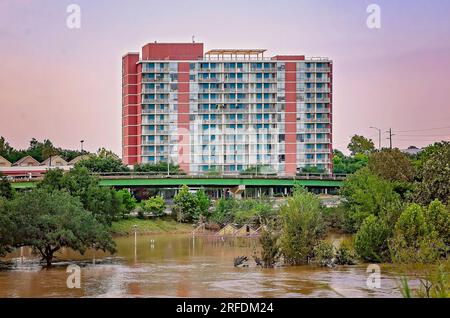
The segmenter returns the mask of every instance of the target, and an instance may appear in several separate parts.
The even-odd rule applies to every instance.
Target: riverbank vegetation
[[[136,229],[138,235],[155,234],[162,234],[166,233],[175,234],[192,233],[193,228],[191,224],[177,222],[176,220],[170,217],[160,218],[145,219],[141,219],[133,217],[125,219],[121,219],[113,222],[111,226],[111,232],[113,236],[126,236],[133,235]]]
[[[315,263],[321,266],[350,265],[358,261],[369,262],[390,262],[398,264],[437,264],[448,261],[450,246],[450,142],[435,143],[414,156],[407,155],[396,149],[375,150],[373,144],[356,135],[349,146],[351,157],[335,152],[335,170],[350,173],[340,190],[341,202],[337,207],[323,207],[316,196],[299,187],[281,203],[270,198],[238,199],[227,197],[212,201],[203,189],[193,191],[186,186],[181,187],[170,204],[158,193],[135,198],[129,190],[118,190],[99,186],[99,179],[92,172],[106,172],[124,168],[119,159],[105,150],[77,163],[73,169],[65,173],[57,169],[49,171],[35,189],[26,192],[14,191],[6,178],[0,179],[0,255],[16,247],[31,245],[49,264],[53,252],[62,247],[70,247],[81,252],[90,247],[114,251],[111,235],[130,235],[136,224],[139,233],[191,232],[194,224],[217,230],[228,223],[237,226],[247,225],[260,230],[260,249],[254,256],[263,267],[272,267],[278,264],[293,265]],[[326,233],[331,230],[349,234],[351,238],[335,246],[326,240]],[[161,171],[168,166],[141,165],[135,171]],[[177,166],[169,166],[169,171],[179,171]],[[45,235],[38,231],[43,228],[47,229]]]

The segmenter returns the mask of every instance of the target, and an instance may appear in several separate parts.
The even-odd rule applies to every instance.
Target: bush
[[[234,213],[237,209],[238,202],[235,199],[231,198],[220,198],[218,201],[217,199],[214,209],[210,218],[212,221],[222,225],[232,222],[233,222],[234,217]]]
[[[276,234],[270,230],[264,229],[261,234],[259,240],[262,249],[261,254],[262,264],[264,268],[269,268],[273,267],[279,258],[279,247],[277,242],[279,237],[280,236]]]
[[[383,220],[373,215],[369,215],[363,222],[355,237],[355,250],[360,257],[366,261],[377,262],[389,261],[389,253],[387,241],[390,236],[390,230]]]
[[[344,208],[341,204],[340,206],[334,207],[323,207],[322,212],[323,216],[326,227],[329,228],[337,230],[345,230],[345,225],[344,227],[345,222],[344,220],[345,210]]]
[[[203,189],[201,189],[196,192],[196,203],[197,207],[196,214],[195,218],[198,219],[201,217],[205,219],[208,219],[210,215],[209,209],[211,205],[211,201],[209,197],[208,197]]]
[[[368,167],[371,172],[386,180],[402,182],[412,182],[415,176],[416,172],[414,167],[411,161],[406,154],[398,149],[383,149],[383,150],[371,153],[369,157]]]
[[[0,197],[3,197],[7,199],[12,199],[14,195],[14,190],[11,185],[11,184],[7,178],[0,173]]]
[[[424,209],[418,204],[412,203],[403,211],[395,225],[394,236],[389,245],[392,257],[395,262],[404,263],[432,263],[438,260],[446,250],[445,244],[432,225],[427,224],[425,217]]]
[[[332,243],[326,240],[322,240],[318,242],[318,243],[314,248],[314,257],[317,263],[321,266],[327,266],[332,264],[335,255],[334,251],[334,247]]]
[[[159,217],[164,216],[166,207],[165,200],[161,196],[157,195],[157,196],[152,197],[147,200],[143,201],[141,204],[144,211],[151,214],[152,216]]]
[[[370,215],[372,215],[383,218],[390,224],[394,224],[401,210],[401,205],[400,196],[394,191],[392,183],[377,176],[371,173],[367,168],[363,168],[354,174],[348,177],[341,188],[340,192],[343,197],[344,217],[344,227],[347,232],[353,233],[357,232],[364,220]]]
[[[128,190],[124,189],[117,191],[116,194],[118,200],[120,204],[120,206],[119,210],[122,215],[123,218],[128,217],[130,213],[136,206],[136,200]]]
[[[425,220],[429,226],[432,226],[433,228],[443,240],[445,244],[449,247],[450,245],[450,214],[449,207],[447,207],[441,202],[437,199],[436,199],[430,203],[428,207],[425,211]]]
[[[196,208],[196,202],[195,195],[189,191],[189,186],[183,185],[179,192],[175,195],[174,200],[175,205],[174,206],[174,211],[177,216],[178,222],[184,222],[188,223],[193,221],[195,216]]]
[[[425,148],[419,155],[419,160],[415,163],[418,167],[418,176],[419,182],[417,182],[416,186],[415,201],[424,204],[428,204],[435,199],[438,199],[445,204],[450,203],[450,159],[450,142],[445,141],[439,142]]]
[[[293,265],[305,263],[310,261],[314,254],[314,248],[317,244],[324,234],[324,224],[320,208],[320,202],[318,198],[304,189],[297,187],[294,191],[293,196],[288,199],[287,204],[281,207],[280,212],[280,216],[282,224],[281,245],[281,250],[286,262]]]
[[[339,265],[354,265],[355,263],[355,258],[356,258],[353,244],[352,240],[346,239],[344,239],[340,244],[336,251],[336,264]]]

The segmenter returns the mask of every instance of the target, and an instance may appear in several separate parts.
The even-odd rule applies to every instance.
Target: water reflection
[[[244,254],[250,258],[257,247],[256,240],[243,238],[233,239],[220,239],[208,237],[194,237],[183,235],[166,235],[142,236],[137,238],[135,247],[134,236],[116,239],[118,252],[114,257],[102,252],[89,251],[83,256],[65,248],[55,256],[60,260],[73,261],[82,266],[81,277],[81,289],[67,289],[66,284],[67,274],[65,270],[69,262],[60,262],[52,269],[44,269],[38,264],[39,259],[31,255],[28,248],[23,249],[23,261],[19,249],[2,260],[9,263],[0,272],[0,297],[199,297],[396,297],[401,296],[398,290],[399,283],[395,269],[386,265],[382,266],[382,280],[381,289],[371,290],[366,287],[367,274],[365,265],[339,267],[331,269],[319,268],[311,265],[270,269],[262,269],[252,265],[246,268],[233,268],[233,258]]]

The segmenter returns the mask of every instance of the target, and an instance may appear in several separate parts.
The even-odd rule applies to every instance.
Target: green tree
[[[364,219],[371,215],[379,216],[386,219],[388,223],[394,224],[401,211],[401,202],[399,194],[395,192],[391,182],[382,179],[370,172],[367,168],[363,168],[347,178],[344,182],[340,192],[343,197],[344,215],[344,229],[348,232],[353,233],[357,231],[361,225]]]
[[[133,171],[141,173],[150,172],[165,174],[167,174],[168,166],[167,168],[167,163],[163,162],[159,162],[161,163],[151,164],[150,163],[138,164],[134,165]],[[169,170],[170,174],[185,174],[180,168],[179,166],[171,163],[169,165]]]
[[[450,248],[450,211],[448,206],[446,207],[443,203],[436,199],[430,203],[428,207],[424,212],[425,220],[428,225],[433,227],[433,229],[437,232],[439,237],[441,237],[446,245]]]
[[[402,263],[429,263],[437,261],[446,250],[445,245],[431,224],[427,224],[423,207],[415,203],[409,204],[401,214],[395,225],[394,233],[394,237],[390,242],[389,246],[393,260]]]
[[[151,213],[153,216],[160,217],[165,215],[165,212],[166,206],[164,198],[158,195],[156,195],[142,202],[142,206],[145,212]]]
[[[123,218],[127,217],[134,208],[136,207],[137,201],[129,191],[125,189],[120,190],[115,193],[120,204],[119,211]]]
[[[238,201],[233,198],[220,198],[220,199],[216,201],[214,208],[214,209],[210,218],[213,221],[218,223],[222,225],[232,222],[234,218],[235,212],[238,208]]]
[[[364,220],[361,226],[355,236],[355,249],[357,254],[364,260],[372,262],[382,262],[390,260],[388,244],[387,242],[391,235],[391,231],[384,220],[374,215],[369,215]]]
[[[205,192],[204,189],[201,189],[196,192],[196,207],[197,205],[196,217],[197,219],[201,217],[205,218],[205,219],[209,218],[210,214],[209,210],[211,205],[211,201],[210,199]]]
[[[365,154],[367,155],[375,150],[374,142],[370,139],[365,138],[364,136],[359,135],[355,135],[353,136],[352,136],[351,140],[347,147],[351,152],[352,155],[361,154]]]
[[[260,236],[259,240],[261,247],[261,258],[263,267],[268,268],[272,268],[278,260],[280,255],[280,251],[279,247],[278,242],[279,235],[271,229],[263,229]]]
[[[426,205],[435,199],[438,199],[445,204],[450,203],[450,142],[441,142],[425,148],[421,155],[419,160],[416,164],[418,167],[418,177],[417,188],[415,196],[416,201]]]
[[[54,169],[48,170],[45,174],[43,179],[42,181],[38,183],[37,187],[46,189],[50,191],[56,190],[60,190],[64,187],[62,181],[64,176],[64,172],[62,169],[56,168]]]
[[[195,221],[196,214],[197,210],[197,202],[196,195],[190,192],[188,185],[183,185],[177,194],[174,198],[174,211],[179,221],[187,223]]]
[[[36,189],[19,195],[12,203],[12,220],[15,225],[14,242],[14,247],[25,246],[30,246],[35,252],[39,252],[46,262],[47,266],[51,266],[54,253],[64,247],[70,248],[83,254],[89,248],[99,249],[113,253],[115,250],[115,244],[111,237],[109,230],[106,226],[96,220],[92,213],[84,210],[79,200],[62,191],[56,191],[50,192],[43,189]]]
[[[336,258],[335,263],[338,265],[354,265],[356,256],[355,257],[354,243],[352,239],[343,239],[336,250]]]
[[[320,168],[314,165],[308,165],[300,169],[302,173],[321,174],[325,172],[325,170],[324,168]]]
[[[17,233],[17,228],[16,224],[12,221],[13,217],[12,214],[13,210],[11,206],[11,201],[4,197],[0,196],[0,256],[4,256],[7,253],[12,251],[14,244],[14,234]]]
[[[358,153],[353,156],[346,156],[340,151],[335,149],[333,152],[333,172],[337,174],[350,174],[354,173],[368,164],[368,156],[362,153]]]
[[[128,172],[129,168],[123,164],[120,158],[112,152],[103,148],[98,150],[97,154],[92,154],[87,158],[80,161],[75,164],[76,167],[85,167],[90,171],[96,173],[105,173],[124,172]]]
[[[10,181],[4,176],[0,173],[0,197],[3,197],[7,199],[12,199],[14,195],[14,190],[11,185]]]
[[[63,189],[69,192],[71,195],[79,198],[85,209],[90,211],[101,221],[110,224],[120,212],[120,202],[115,190],[107,187],[100,187],[98,177],[92,175],[88,168],[76,166],[68,172],[64,173],[61,170],[53,169],[45,174],[44,178],[38,186],[49,191]]]
[[[320,240],[314,248],[314,257],[316,262],[321,266],[327,266],[332,264],[335,256],[335,251],[334,247],[332,243],[326,240]]]
[[[294,265],[305,263],[310,261],[314,254],[314,247],[324,235],[324,224],[320,208],[320,200],[312,194],[301,188],[296,188],[292,197],[288,198],[287,202],[280,210],[280,215],[282,227],[281,242],[281,251],[287,263]]]
[[[31,156],[40,162],[46,159],[51,156],[56,155],[60,155],[64,160],[69,161],[80,155],[88,154],[86,151],[71,150],[59,148],[55,147],[51,141],[47,139],[41,142],[34,138],[30,142],[30,144],[28,148],[24,150],[19,150],[12,147],[10,145],[5,139],[4,137],[0,137],[0,155],[8,160],[13,163],[26,156],[29,155]]]
[[[411,161],[406,154],[405,154],[398,149],[383,149],[383,150],[371,153],[369,156],[368,167],[371,172],[386,180],[402,182],[413,182],[415,175],[415,169]]]

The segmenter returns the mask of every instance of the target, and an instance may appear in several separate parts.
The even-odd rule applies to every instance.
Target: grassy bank
[[[150,219],[146,220],[135,218],[129,218],[113,222],[111,228],[113,235],[118,236],[124,236],[129,235],[134,233],[134,225],[137,225],[137,230],[138,234],[169,234],[191,233],[193,229],[192,225],[190,224],[179,223],[174,220],[170,219]]]

